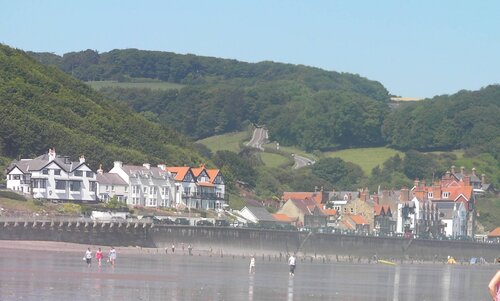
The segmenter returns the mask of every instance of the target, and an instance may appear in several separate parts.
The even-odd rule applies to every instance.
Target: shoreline
[[[13,251],[17,250],[30,251],[42,251],[72,253],[82,254],[89,246],[94,253],[100,247],[105,253],[112,246],[106,245],[92,245],[54,241],[20,240],[0,240],[0,251]],[[391,258],[381,258],[376,263],[373,259],[351,256],[306,256],[297,254],[297,259],[301,262],[306,262],[328,264],[366,264],[370,265],[377,264],[392,266],[399,265],[447,265],[447,263],[440,260],[432,261],[426,261],[406,259],[402,263],[399,259]],[[263,262],[270,261],[281,261],[286,260],[288,254],[265,254],[257,252],[246,252],[237,254],[223,253],[218,250],[211,251],[203,249],[193,249],[193,256],[197,257],[201,256],[206,257],[231,257],[234,259],[246,259],[253,256]],[[174,255],[169,248],[158,248],[130,247],[117,246],[115,248],[119,254],[123,255],[156,256],[160,255],[175,256],[189,256],[187,249],[182,250],[177,244]],[[468,265],[473,266],[481,266],[498,265],[495,263],[488,262],[480,264],[471,264],[467,261],[459,261],[455,264],[449,265],[462,266]]]

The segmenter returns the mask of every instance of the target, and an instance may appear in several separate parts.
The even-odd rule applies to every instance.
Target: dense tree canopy
[[[166,52],[142,51],[134,49],[126,49],[99,54],[91,50],[75,53],[68,53],[61,57],[49,54],[32,54],[44,63],[57,65],[63,70],[83,80],[129,80],[135,78],[148,78],[184,84],[184,89],[169,91],[155,91],[147,89],[106,88],[100,91],[109,98],[128,103],[137,112],[146,112],[149,120],[158,120],[161,124],[171,126],[194,139],[240,130],[250,123],[267,125],[272,139],[278,141],[283,145],[298,145],[308,150],[355,146],[376,145],[383,143],[380,130],[384,117],[388,110],[388,92],[380,83],[368,80],[357,75],[327,71],[316,68],[271,62],[251,63],[190,55],[180,55]]]
[[[170,129],[148,121],[125,106],[110,102],[81,82],[56,69],[41,65],[23,52],[0,45],[0,156],[15,158],[33,157],[46,152],[48,148],[55,147],[58,152],[76,158],[84,153],[89,163],[95,168],[100,164],[111,167],[113,160],[120,160],[131,163],[149,162],[153,164],[161,162],[169,162],[169,164],[187,164],[198,163],[203,160],[191,147],[187,139]]]

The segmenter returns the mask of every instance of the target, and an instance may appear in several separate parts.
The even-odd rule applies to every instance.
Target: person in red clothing
[[[102,254],[101,248],[98,248],[98,251],[96,253],[96,259],[98,262],[98,266],[101,267],[101,263],[103,256],[103,252]]]

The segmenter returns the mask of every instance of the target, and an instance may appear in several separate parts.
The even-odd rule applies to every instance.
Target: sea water
[[[89,268],[82,259],[85,249],[80,253],[18,250],[2,250],[0,261],[0,300],[62,300],[66,301],[91,300],[239,300],[251,301],[272,300],[399,300],[403,301],[442,300],[488,300],[487,285],[498,266],[488,265],[406,264],[402,265],[366,264],[298,260],[295,276],[289,276],[287,261],[256,256],[256,274],[249,274],[249,258],[225,256],[166,254],[160,251],[138,254],[119,254],[115,268],[105,261],[100,268],[94,258]]]

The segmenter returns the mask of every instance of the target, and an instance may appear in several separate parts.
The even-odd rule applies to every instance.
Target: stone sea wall
[[[162,248],[169,248],[174,243],[179,249],[183,243],[186,249],[190,243],[195,250],[211,251],[216,254],[240,254],[245,255],[254,254],[275,256],[279,254],[297,253],[303,256],[322,256],[332,258],[337,256],[359,258],[369,258],[376,254],[380,258],[391,258],[395,260],[441,260],[448,256],[452,256],[459,260],[466,260],[472,257],[484,257],[489,263],[500,256],[500,245],[458,241],[412,240],[400,238],[391,238],[330,234],[316,234],[305,232],[265,230],[225,227],[203,227],[154,225],[146,223],[109,223],[87,222],[32,222],[14,222],[0,222],[0,240],[35,240],[68,242],[95,245],[136,246]]]

